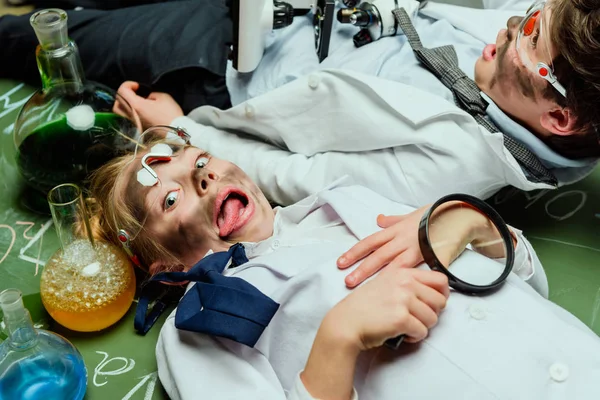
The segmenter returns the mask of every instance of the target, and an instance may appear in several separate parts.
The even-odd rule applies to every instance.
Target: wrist
[[[339,320],[329,313],[324,319],[317,333],[305,368],[300,377],[305,388],[312,397],[324,399],[351,399],[353,391],[353,384],[356,361],[361,351],[357,343],[361,341],[345,333],[344,326],[339,324]]]

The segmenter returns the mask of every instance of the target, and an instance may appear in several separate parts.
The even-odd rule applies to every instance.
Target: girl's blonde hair
[[[122,243],[118,240],[118,233],[121,228],[133,236],[129,244],[131,250],[145,270],[153,274],[165,270],[180,270],[184,267],[179,259],[158,242],[151,238],[143,226],[146,215],[143,205],[143,200],[138,191],[134,181],[126,175],[129,166],[135,154],[131,153],[112,160],[91,174],[89,182],[89,196],[87,200],[90,210],[90,225],[92,234],[95,239],[107,241],[121,247]],[[159,261],[160,271],[155,267]]]

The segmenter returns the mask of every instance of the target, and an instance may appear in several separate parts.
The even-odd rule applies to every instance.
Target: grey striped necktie
[[[471,115],[479,124],[492,133],[500,132],[498,128],[489,120],[485,116],[488,103],[480,96],[480,90],[472,79],[471,79],[459,68],[457,55],[452,45],[443,46],[431,49],[423,47],[418,34],[404,8],[398,8],[392,12],[398,24],[402,29],[417,58],[431,72],[447,87],[452,91],[456,105]],[[503,133],[504,145],[518,162],[523,170],[527,173],[528,179],[534,182],[541,182],[557,186],[557,178],[540,161],[535,154],[511,137]]]

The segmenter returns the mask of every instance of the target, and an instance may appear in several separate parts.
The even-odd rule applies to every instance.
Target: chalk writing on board
[[[39,265],[45,265],[45,262],[41,261],[40,258],[42,248],[43,238],[44,233],[48,230],[53,223],[52,218],[45,222],[40,229],[23,248],[20,249],[19,254],[20,259],[34,263],[36,266],[35,275],[39,274],[38,273]],[[24,254],[32,245],[38,241],[39,239],[38,253],[36,259]]]
[[[35,264],[36,267],[34,276],[38,275],[40,265],[44,266],[45,262],[40,259],[43,241],[43,234],[49,229],[52,224],[52,219],[45,222],[34,236],[29,236],[28,232],[36,225],[32,222],[26,221],[17,221],[14,226],[18,227],[25,226],[26,228],[23,233],[23,237],[29,241],[19,251],[19,259]],[[5,224],[0,224],[0,230],[8,230],[10,237],[10,241],[8,246],[4,253],[0,253],[0,265],[8,257],[14,246],[17,236],[15,227]],[[37,252],[37,257],[31,257],[25,253],[37,242],[39,241]]]
[[[30,240],[34,238],[32,237],[27,235],[27,233],[35,224],[34,222],[24,221],[18,221],[17,220],[16,225],[23,225],[28,226],[23,233],[23,237]]]
[[[158,377],[157,371],[151,373],[141,377],[141,381],[126,394],[121,400],[130,400],[135,393],[147,383],[146,391],[144,396],[144,400],[149,400],[152,398]]]
[[[0,118],[1,118],[15,110],[19,108],[26,103],[30,96],[28,95],[24,98],[13,103],[11,103],[10,96],[23,88],[25,84],[19,84],[7,92],[0,96],[0,104],[2,104],[2,112],[0,112]]]
[[[16,239],[16,234],[15,230],[11,226],[4,224],[0,224],[0,228],[3,229],[8,229],[10,234],[11,234],[11,238],[10,243],[7,250],[6,250],[4,254],[0,259],[0,264],[4,261],[10,252],[13,246]]]
[[[524,196],[528,202],[524,208],[527,209],[549,193],[554,195],[544,203],[544,209],[547,216],[555,220],[560,221],[566,220],[574,215],[583,208],[587,201],[588,197],[587,193],[585,191],[577,190],[572,190],[554,194],[553,190],[542,190],[538,192],[525,192],[513,188],[495,196],[494,197],[494,204],[499,205],[519,194]],[[565,210],[558,211],[554,209],[553,204],[557,201],[566,198],[574,198],[576,202],[575,206]]]
[[[104,386],[108,383],[107,379],[100,383],[97,382],[98,377],[107,376],[120,375],[127,372],[131,371],[135,366],[135,362],[133,359],[129,359],[122,357],[117,357],[109,358],[108,353],[100,351],[96,351],[97,354],[103,354],[103,360],[98,364],[94,370],[93,382],[96,387]],[[123,363],[121,367],[117,369],[111,370],[106,370],[106,367],[110,364],[115,362],[118,363]]]
[[[114,357],[110,358],[108,353],[101,351],[96,351],[96,353],[102,355],[103,357],[102,361],[96,366],[92,380],[93,384],[97,387],[105,386],[108,382],[108,378],[104,378],[104,380],[98,383],[98,378],[102,377],[115,376],[121,375],[133,370],[136,364],[134,360],[130,358],[120,357]],[[146,391],[144,396],[144,400],[150,400],[154,392],[158,376],[156,371],[140,377],[139,378],[140,380],[121,400],[130,400],[134,394],[146,385]],[[109,369],[109,365],[114,368],[119,365],[119,368],[113,369]],[[115,367],[111,365],[116,363]]]
[[[597,318],[600,311],[600,287],[597,292],[595,297],[594,302],[592,309],[592,313],[591,317],[590,326],[593,329]]]

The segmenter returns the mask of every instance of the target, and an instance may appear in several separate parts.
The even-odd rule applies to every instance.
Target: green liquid
[[[72,129],[67,123],[65,116],[37,127],[21,144],[18,150],[17,161],[21,173],[28,185],[44,193],[60,184],[68,182],[82,184],[88,174],[119,154],[127,148],[131,148],[133,142],[127,138],[133,136],[134,128],[130,121],[116,114],[106,112],[104,113],[95,113],[95,123],[93,127],[87,130],[80,131]]]

